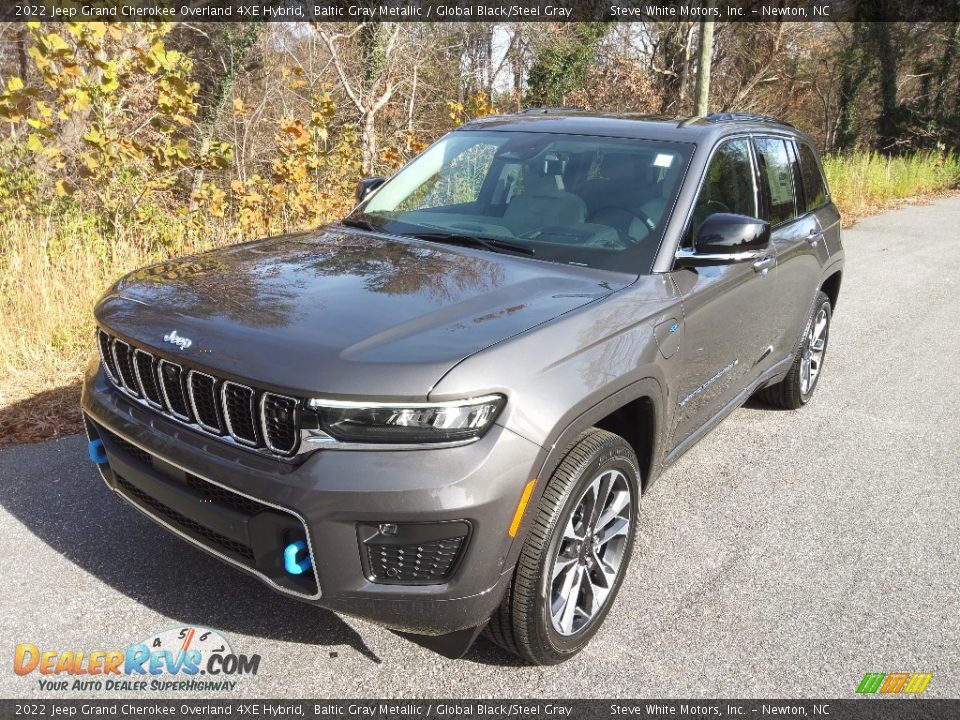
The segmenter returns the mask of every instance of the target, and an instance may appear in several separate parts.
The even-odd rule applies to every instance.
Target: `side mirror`
[[[381,177],[369,177],[359,181],[356,191],[356,201],[358,204],[365,199],[385,182],[385,178]]]
[[[685,266],[728,264],[759,259],[768,253],[770,241],[770,226],[768,222],[748,216],[726,213],[716,213],[706,218],[694,233],[694,250],[685,249],[678,252],[677,259]]]

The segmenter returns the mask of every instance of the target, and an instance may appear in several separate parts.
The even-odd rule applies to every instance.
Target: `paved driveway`
[[[289,601],[165,533],[109,493],[86,458],[81,437],[0,451],[0,652],[0,696],[41,696],[36,677],[18,678],[11,670],[13,646],[24,641],[59,650],[124,647],[170,625],[193,624],[220,628],[239,651],[262,655],[261,673],[243,680],[234,697],[442,696],[687,697],[851,696],[864,672],[933,672],[928,697],[960,697],[960,197],[868,218],[844,234],[849,260],[823,379],[815,402],[800,413],[768,410],[752,405],[739,410],[674,466],[645,498],[638,546],[628,578],[604,630],[576,661],[549,669],[522,667],[484,640],[462,661],[447,661],[380,628]]]

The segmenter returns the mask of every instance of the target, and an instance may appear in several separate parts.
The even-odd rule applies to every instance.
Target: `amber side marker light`
[[[508,535],[512,538],[516,536],[526,508],[536,483],[536,479],[531,479],[525,486],[516,509],[513,519],[508,531]]]

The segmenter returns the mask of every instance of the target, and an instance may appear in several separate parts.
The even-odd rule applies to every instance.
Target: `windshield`
[[[693,146],[687,143],[511,131],[456,131],[445,136],[398,173],[355,210],[348,220],[367,222],[373,229],[445,242],[473,244],[490,251],[530,255],[537,259],[639,274],[649,271]]]

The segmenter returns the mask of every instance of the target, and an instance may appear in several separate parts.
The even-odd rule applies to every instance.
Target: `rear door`
[[[820,223],[817,214],[806,210],[801,171],[795,146],[791,138],[779,136],[754,136],[753,144],[757,162],[758,182],[764,219],[771,223],[771,239],[777,256],[776,277],[777,291],[768,309],[777,331],[772,343],[772,360],[776,362],[792,356],[797,341],[804,327],[819,280],[822,265],[828,256]]]
[[[805,141],[799,140],[795,143],[798,151],[804,200],[804,211],[815,215],[820,226],[824,246],[819,253],[821,260],[826,260],[825,255],[838,252],[840,248],[841,219],[839,213],[831,200],[821,165],[814,150]]]

